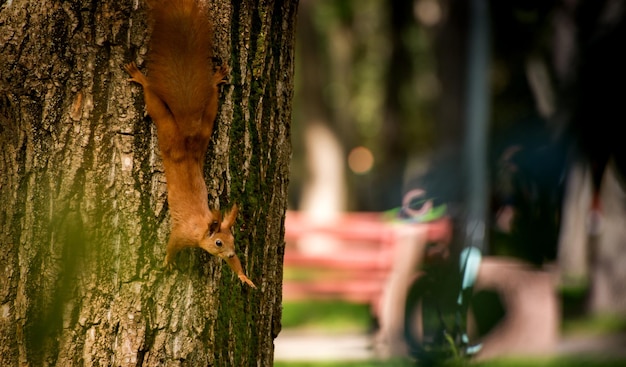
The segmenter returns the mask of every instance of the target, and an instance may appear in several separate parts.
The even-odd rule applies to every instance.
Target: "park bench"
[[[369,304],[376,307],[382,294],[386,278],[390,270],[393,256],[393,233],[389,226],[381,220],[380,213],[344,213],[329,223],[317,224],[302,213],[288,210],[285,223],[286,231],[285,235],[286,245],[284,261],[285,267],[285,278],[283,284],[283,295],[285,300],[306,299],[336,299]]]

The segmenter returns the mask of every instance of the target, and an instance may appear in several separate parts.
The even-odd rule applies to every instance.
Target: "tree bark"
[[[280,331],[284,214],[286,208],[290,144],[289,137],[293,88],[294,31],[297,1],[211,1],[216,63],[230,65],[230,83],[221,89],[220,108],[205,168],[210,204],[224,208],[237,202],[241,212],[234,228],[237,250],[247,275],[259,286],[256,290],[240,284],[235,274],[220,260],[200,250],[184,250],[177,258],[178,269],[169,273],[162,268],[169,229],[165,179],[153,123],[145,113],[140,87],[130,84],[120,66],[134,60],[143,68],[148,38],[145,1],[57,1],[0,1],[0,247],[0,366],[78,365],[129,366],[270,366],[273,360],[273,340]]]

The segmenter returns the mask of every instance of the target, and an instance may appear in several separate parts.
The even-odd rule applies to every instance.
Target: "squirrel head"
[[[225,215],[223,220],[220,211],[212,211],[213,218],[209,225],[209,229],[207,233],[200,242],[200,247],[213,255],[225,260],[229,266],[238,276],[241,281],[256,289],[255,284],[245,275],[240,261],[235,252],[234,239],[231,228],[234,224],[238,212],[238,208],[235,204]]]
[[[227,261],[232,258],[236,257],[234,241],[234,237],[231,229],[234,224],[238,212],[238,208],[235,204],[230,210],[225,213],[223,220],[220,211],[213,211],[213,218],[209,224],[209,228],[205,235],[201,240],[199,246],[200,247],[211,254]]]

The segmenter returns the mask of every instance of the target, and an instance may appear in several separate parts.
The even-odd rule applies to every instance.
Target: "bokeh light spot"
[[[348,156],[348,166],[354,173],[359,174],[364,174],[368,172],[372,169],[374,162],[374,157],[372,153],[367,147],[360,146],[351,150]]]

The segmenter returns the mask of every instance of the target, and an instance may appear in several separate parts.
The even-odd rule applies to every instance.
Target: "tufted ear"
[[[221,230],[226,231],[230,229],[234,224],[238,213],[238,208],[236,204],[234,204],[232,208],[228,211],[226,213],[222,222],[220,226]]]
[[[212,235],[217,232],[220,231],[220,223],[222,220],[221,213],[217,210],[213,210],[211,211],[212,215],[212,219],[213,218],[209,224],[209,235]]]

